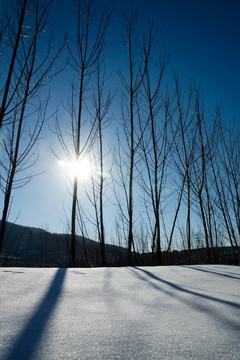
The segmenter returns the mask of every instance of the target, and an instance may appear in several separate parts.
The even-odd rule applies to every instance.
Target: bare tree
[[[220,132],[220,140],[219,155],[220,163],[222,166],[222,173],[223,175],[220,182],[221,186],[223,199],[225,210],[225,218],[228,222],[228,225],[231,232],[232,242],[230,238],[231,244],[237,248],[239,253],[240,225],[240,199],[239,186],[240,182],[239,161],[239,150],[240,146],[239,139],[239,133],[237,129],[232,128],[228,129],[224,129],[221,121],[219,122]],[[235,261],[237,264],[237,260],[235,256]]]
[[[46,29],[48,10],[51,2],[46,3],[36,0],[24,2],[19,2],[17,9],[17,13],[20,17],[21,27],[20,36],[17,32],[18,40],[18,48],[16,52],[14,61],[15,65],[11,70],[10,84],[6,84],[3,92],[2,107],[4,110],[2,114],[2,121],[5,116],[10,116],[11,120],[8,125],[5,125],[5,138],[1,145],[5,155],[1,160],[0,164],[2,168],[1,177],[1,187],[4,193],[4,202],[2,218],[0,230],[0,251],[2,247],[9,208],[12,190],[21,187],[30,181],[33,176],[26,173],[35,163],[38,157],[36,151],[36,146],[44,124],[47,118],[47,107],[49,100],[49,95],[43,100],[36,100],[38,94],[39,96],[41,86],[47,84],[46,78],[49,79],[57,73],[52,71],[55,61],[60,53],[61,49],[58,50],[55,55],[51,55],[51,40],[46,48],[46,52],[41,51],[41,57],[39,51],[43,40],[42,37]],[[15,34],[13,30],[13,35],[9,39],[10,43],[15,43]],[[25,22],[23,23],[23,10]],[[11,96],[9,91],[13,89]],[[11,110],[7,111],[11,104]],[[11,79],[15,80],[13,85]]]
[[[147,39],[144,39],[143,45],[141,46],[138,40],[137,23],[137,15],[136,10],[131,7],[130,14],[123,17],[123,29],[126,35],[126,45],[128,52],[128,76],[124,77],[122,73],[119,73],[123,89],[124,100],[122,106],[122,123],[125,140],[124,142],[119,136],[118,166],[120,182],[124,192],[127,214],[125,212],[119,201],[118,202],[122,218],[124,222],[124,229],[127,235],[128,249],[128,263],[131,264],[132,260],[131,252],[134,247],[134,237],[133,233],[134,219],[134,196],[133,183],[135,174],[134,173],[136,166],[136,157],[139,146],[139,137],[136,133],[137,123],[138,119],[137,115],[139,90],[142,84],[147,62],[148,62],[149,54],[152,43],[152,33],[150,28]],[[124,173],[124,167],[127,171],[127,177]]]
[[[150,70],[149,63],[146,66],[143,84],[143,97],[146,103],[146,107],[145,111],[147,118],[147,122],[143,129],[141,118],[141,116],[139,126],[141,130],[140,135],[140,142],[145,164],[146,171],[140,172],[140,176],[142,180],[142,185],[144,193],[150,198],[151,206],[154,220],[152,225],[151,215],[149,216],[150,224],[152,231],[152,252],[154,255],[156,250],[156,261],[157,265],[161,265],[161,215],[162,209],[163,191],[165,183],[167,160],[170,147],[168,141],[168,114],[166,110],[166,106],[167,104],[164,92],[162,88],[163,79],[169,59],[164,53],[160,59],[159,66],[157,70],[158,76],[156,80],[156,86],[153,87],[150,73],[154,73]],[[142,175],[147,173],[147,179]]]
[[[223,156],[227,156],[221,152],[224,148],[221,143],[226,140],[221,139],[224,134],[222,131],[222,116],[221,109],[222,108],[218,107],[217,112],[218,125],[218,129],[220,133],[219,138],[220,140],[216,146],[212,150],[210,154],[209,160],[210,160],[212,176],[214,184],[215,196],[211,198],[213,198],[217,209],[217,213],[221,222],[221,227],[223,228],[222,235],[228,238],[231,245],[232,252],[235,264],[237,261],[236,255],[234,250],[234,246],[237,245],[236,234],[234,229],[232,213],[231,204],[231,196],[228,187],[228,181],[227,177],[226,172],[228,173],[228,166],[226,162],[224,165]],[[217,230],[215,230],[215,234],[218,234]]]
[[[186,196],[187,215],[186,224],[186,233],[188,248],[188,263],[191,264],[191,178],[192,166],[194,162],[197,129],[194,122],[194,113],[192,110],[192,92],[189,88],[187,94],[184,93],[182,85],[180,83],[178,76],[175,76],[175,110],[171,115],[169,113],[173,139],[173,145],[171,148],[173,161],[180,180],[179,193],[179,199],[176,214],[178,213],[182,200],[184,192],[185,190]],[[176,220],[176,216],[175,215],[174,224]]]
[[[209,172],[211,172],[209,157],[211,152],[211,148],[215,145],[214,141],[217,133],[216,130],[216,118],[210,119],[211,118],[206,119],[206,115],[204,105],[204,100],[202,95],[200,86],[198,86],[194,81],[192,86],[194,95],[194,111],[195,125],[197,130],[195,148],[195,160],[193,164],[192,179],[191,185],[193,194],[197,198],[193,198],[193,202],[202,222],[204,233],[207,252],[208,262],[211,263],[210,246],[211,246],[214,255],[212,230],[211,225],[211,203],[210,196],[211,192],[209,186],[210,181],[209,178]]]
[[[105,255],[105,233],[104,214],[105,192],[105,183],[109,176],[109,174],[105,168],[105,157],[109,154],[110,150],[106,153],[104,151],[104,131],[110,124],[111,119],[108,115],[109,110],[113,97],[110,91],[107,92],[106,87],[106,78],[104,61],[99,59],[96,65],[95,84],[95,91],[93,95],[93,111],[92,115],[93,119],[96,124],[96,137],[92,153],[92,157],[95,165],[94,166],[95,171],[92,171],[91,178],[91,191],[86,193],[89,199],[94,208],[95,215],[95,219],[94,221],[97,229],[98,239],[100,245],[101,265],[105,266],[106,262]]]
[[[89,93],[90,82],[95,71],[97,62],[98,62],[102,53],[105,41],[106,31],[111,19],[112,8],[108,11],[105,7],[100,15],[91,0],[79,0],[75,2],[76,8],[76,36],[74,40],[67,40],[71,65],[74,72],[74,82],[72,85],[71,97],[67,106],[70,119],[68,123],[70,131],[70,136],[72,144],[72,150],[66,139],[66,135],[63,131],[58,120],[56,124],[56,132],[60,143],[69,161],[77,165],[86,155],[91,147],[95,133],[95,122],[89,122],[87,115],[87,96]],[[79,181],[77,172],[74,174],[72,200],[71,221],[71,263],[74,268],[76,262],[76,220],[78,197],[78,187]]]

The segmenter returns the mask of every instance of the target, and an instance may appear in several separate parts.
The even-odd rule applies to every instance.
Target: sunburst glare
[[[91,173],[91,165],[90,161],[86,158],[82,158],[77,161],[76,160],[72,161],[68,161],[60,160],[58,161],[58,165],[65,168],[69,174],[70,174],[73,176],[77,176],[79,180],[80,179],[84,180],[89,178]]]

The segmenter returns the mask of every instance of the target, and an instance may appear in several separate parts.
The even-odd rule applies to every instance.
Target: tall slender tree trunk
[[[156,234],[157,250],[157,265],[162,265],[162,259],[161,250],[161,246],[160,229],[159,213],[159,209],[157,209],[156,220],[156,230],[157,228]]]
[[[158,165],[158,159],[157,150],[156,137],[154,125],[154,118],[152,110],[152,104],[150,101],[150,113],[151,123],[152,139],[153,143],[154,161],[154,182],[155,180],[154,188],[154,192],[155,202],[154,200],[155,206],[155,215],[156,233],[157,253],[157,265],[162,265],[161,248],[160,227],[160,221],[159,207],[160,205],[159,192]]]
[[[205,237],[205,240],[207,252],[208,263],[211,263],[211,258],[209,244],[209,238],[208,233],[206,220],[203,207],[203,203],[201,193],[199,196],[199,201],[201,214],[203,225]]]
[[[128,213],[129,219],[128,240],[128,264],[132,266],[132,254],[133,240],[134,242],[133,235],[133,183],[134,161],[134,124],[133,103],[133,73],[131,53],[131,45],[129,47],[130,50],[129,55],[130,78],[130,105],[130,137],[131,135],[130,144],[130,163],[129,184],[129,196]],[[131,40],[130,38],[129,40],[129,44],[131,44]]]
[[[188,263],[190,266],[191,262],[191,222],[190,224],[191,218],[191,211],[190,194],[190,180],[188,175],[187,178],[187,214],[186,231],[187,236],[188,254]]]
[[[2,251],[6,227],[7,218],[10,201],[11,195],[11,190],[13,181],[13,177],[12,174],[11,174],[8,187],[5,194],[4,201],[4,205],[2,215],[0,230],[0,254]]]
[[[132,263],[132,249],[134,240],[133,237],[133,165],[134,157],[132,154],[131,156],[130,174],[129,179],[129,207],[128,211],[129,219],[128,241],[128,264],[131,265]]]
[[[72,204],[71,223],[71,266],[74,267],[76,266],[76,218],[77,200],[78,181],[78,179],[76,174],[74,177],[74,184],[73,191]]]
[[[7,183],[7,187],[4,198],[4,204],[1,223],[0,230],[0,252],[1,254],[3,244],[6,226],[7,217],[9,208],[12,190],[15,175],[16,169],[19,150],[21,135],[23,120],[25,109],[26,101],[26,97],[24,103],[22,107],[21,116],[19,121],[17,135],[15,147],[14,151],[14,155],[11,167],[9,178]]]
[[[73,191],[72,200],[71,226],[71,266],[74,267],[76,266],[76,222],[78,194],[78,174],[75,174],[74,177]],[[85,69],[83,68],[81,69],[80,80],[79,96],[78,105],[78,113],[76,134],[75,153],[75,159],[76,163],[79,161],[81,145],[80,144],[81,127],[82,117],[83,93],[84,79],[84,75]]]
[[[103,156],[103,152],[102,135],[101,126],[99,126],[99,131],[100,151],[100,193],[99,200],[100,220],[100,240],[101,256],[101,260],[102,266],[105,266],[106,262],[105,257],[105,241],[104,222],[103,203],[103,184],[104,180]]]
[[[186,175],[183,180],[181,189],[178,201],[177,209],[176,209],[174,218],[173,222],[169,239],[168,249],[167,250],[168,252],[171,251],[171,248],[173,237],[174,232],[178,215],[181,205],[182,198],[184,190]]]

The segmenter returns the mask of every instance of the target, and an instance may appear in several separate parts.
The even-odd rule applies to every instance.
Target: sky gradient
[[[240,93],[240,28],[239,24],[240,2],[236,0],[213,0],[209,1],[173,0],[164,1],[150,0],[136,0],[132,2],[137,7],[140,27],[144,28],[149,19],[153,19],[155,28],[157,32],[157,42],[161,49],[165,46],[170,57],[170,69],[174,71],[178,68],[182,78],[187,81],[193,77],[202,82],[206,103],[212,109],[218,100],[222,102],[227,122],[233,119],[238,123],[240,119],[239,97]],[[49,145],[51,141],[54,145],[56,140],[51,132],[46,128],[40,146],[40,157],[38,165],[39,170],[48,170],[47,172],[35,178],[25,187],[13,193],[13,204],[9,220],[14,222],[19,212],[16,223],[36,227],[43,227],[52,232],[62,232],[66,230],[66,222],[63,207],[68,210],[68,194],[66,188],[66,177],[52,154]],[[111,75],[111,83],[113,87],[119,82],[117,73],[126,58],[121,22],[123,12],[129,13],[130,2],[126,0],[116,0],[111,27],[107,37],[106,52],[108,71]],[[73,32],[74,13],[71,1],[55,0],[50,14],[51,26],[54,33],[56,43],[60,43],[67,31],[71,40]],[[71,79],[65,70],[51,85],[52,102],[51,108],[57,107],[63,101]],[[100,3],[110,4],[109,0],[104,0]],[[3,197],[1,193],[0,199],[2,205]],[[50,128],[53,122],[49,124]]]

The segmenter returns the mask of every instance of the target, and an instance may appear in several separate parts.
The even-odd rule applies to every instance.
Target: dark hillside
[[[10,223],[7,223],[7,229],[3,247],[3,251],[0,258],[0,264],[3,266],[19,266],[42,267],[68,267],[69,263],[70,235],[51,233],[42,229],[22,226]],[[77,266],[84,267],[99,266],[100,262],[100,248],[98,243],[92,240],[78,236],[77,239]],[[123,266],[127,265],[127,249],[119,246],[106,244],[106,262],[107,266]],[[212,263],[234,264],[232,251],[231,247],[220,247],[211,249]],[[187,264],[187,251],[183,250],[182,251],[162,252],[162,259],[163,265],[182,265]],[[156,265],[154,258],[151,253],[134,253],[132,257],[134,265]],[[192,249],[191,264],[202,264],[207,263],[207,253],[205,248]],[[237,247],[235,250],[237,256]]]

